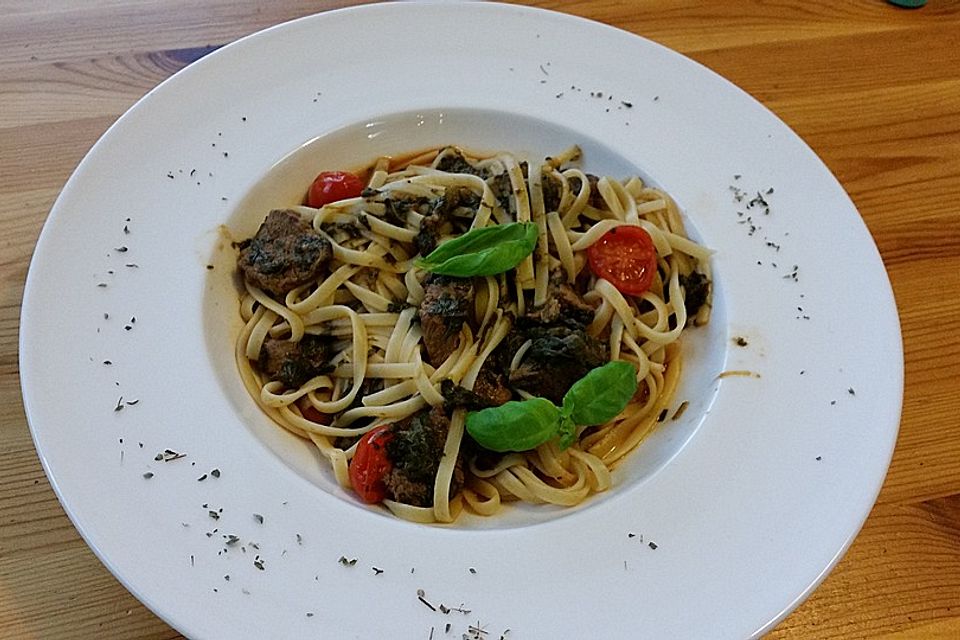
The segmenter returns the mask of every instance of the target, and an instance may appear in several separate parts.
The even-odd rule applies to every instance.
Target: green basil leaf
[[[561,413],[561,420],[572,418],[576,398],[568,392],[563,399],[562,405],[560,409]]]
[[[561,450],[565,450],[575,442],[577,433],[577,429],[575,424],[571,417],[563,414],[561,409],[561,413],[558,433],[560,437],[559,442]]]
[[[468,413],[466,420],[466,431],[484,448],[497,452],[518,451],[528,451],[549,440],[557,434],[560,411],[553,403],[544,398],[532,398],[524,401],[509,401],[503,405]]]
[[[461,236],[443,243],[427,256],[416,260],[415,265],[419,268],[439,274],[462,277],[494,275],[505,272],[514,267],[533,251],[537,243],[538,231],[536,224],[527,222],[496,225],[471,230]]]
[[[616,417],[626,406],[637,390],[636,369],[630,363],[623,361],[612,361],[600,367],[593,369],[571,386],[564,398],[563,405],[576,425],[595,425],[604,423]]]

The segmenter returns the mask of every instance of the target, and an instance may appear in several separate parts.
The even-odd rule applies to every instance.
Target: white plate
[[[852,203],[822,163],[782,122],[722,78],[672,51],[620,30],[560,14],[512,6],[472,4],[386,4],[326,13],[272,28],[221,49],[177,74],[140,101],[103,136],[67,183],[41,234],[28,279],[22,314],[21,375],[27,414],[43,464],[70,518],[103,563],[148,607],[191,638],[424,638],[459,637],[478,623],[494,638],[603,637],[739,638],[762,635],[812,591],[851,543],[876,498],[895,443],[902,392],[902,358],[895,304],[878,253]],[[447,527],[411,525],[362,507],[336,487],[310,447],[266,422],[233,375],[232,342],[237,326],[229,237],[250,234],[266,210],[296,197],[315,170],[360,164],[385,151],[412,150],[443,142],[544,154],[580,142],[588,171],[648,176],[677,197],[699,239],[715,249],[716,312],[709,327],[691,335],[681,397],[691,402],[680,421],[668,421],[617,473],[615,488],[571,513],[528,507]],[[187,455],[168,463],[153,458],[167,448]],[[756,372],[760,377],[716,377],[729,369]],[[748,207],[758,193],[770,204]]]

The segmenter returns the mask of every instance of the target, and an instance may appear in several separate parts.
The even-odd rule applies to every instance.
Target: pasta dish
[[[709,319],[711,294],[710,251],[688,238],[680,212],[669,195],[634,176],[624,180],[592,175],[578,168],[578,147],[533,163],[507,153],[478,157],[451,145],[402,160],[381,158],[362,172],[325,171],[310,185],[303,205],[270,211],[254,236],[236,245],[243,290],[240,311],[245,324],[235,346],[238,368],[248,392],[276,423],[313,443],[340,485],[353,490],[364,503],[381,503],[399,517],[418,522],[453,522],[463,510],[491,516],[509,501],[572,506],[611,486],[611,471],[657,425],[672,402],[682,365],[681,334]]]

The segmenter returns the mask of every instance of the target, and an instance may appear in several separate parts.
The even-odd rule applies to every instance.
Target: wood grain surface
[[[960,638],[960,89],[960,1],[930,0],[923,8],[905,11],[881,0],[728,0],[542,0],[523,2],[605,22],[662,43],[719,72],[761,101],[803,137],[836,175],[855,202],[878,245],[895,292],[902,325],[906,380],[901,430],[889,474],[872,513],[846,556],[815,593],[768,636],[775,639],[881,638],[885,639]],[[304,15],[358,3],[345,0],[248,2],[229,0],[0,0],[0,621],[0,638],[65,638],[158,639],[182,637],[135,600],[97,560],[67,519],[42,470],[22,411],[17,358],[20,302],[31,253],[45,217],[72,170],[109,125],[153,86],[211,50],[259,29]]]

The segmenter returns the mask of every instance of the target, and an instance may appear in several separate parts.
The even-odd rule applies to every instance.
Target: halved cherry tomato
[[[354,490],[363,501],[371,504],[381,502],[386,496],[385,476],[390,472],[393,466],[387,455],[386,445],[393,437],[393,433],[390,429],[390,425],[383,425],[366,433],[359,441],[353,458],[349,466],[349,476]]]
[[[319,424],[326,425],[330,423],[330,416],[320,411],[306,401],[305,396],[299,403],[301,414],[305,419]]]
[[[644,229],[634,226],[618,226],[607,232],[587,249],[589,267],[595,276],[606,279],[622,293],[635,296],[643,294],[650,288],[657,270],[657,255],[652,239]]]
[[[315,179],[311,185],[307,195],[307,206],[318,208],[326,204],[349,198],[358,197],[366,185],[357,175],[343,171],[326,171],[320,173]]]

